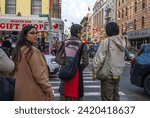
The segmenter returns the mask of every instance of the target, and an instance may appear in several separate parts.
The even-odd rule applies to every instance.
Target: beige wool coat
[[[28,48],[24,46],[24,47],[21,48],[22,57],[20,61],[20,62],[16,68],[17,68],[15,72],[16,81],[15,92],[15,100],[18,101],[44,101],[49,99],[49,96],[52,92],[52,88],[50,83],[49,80],[48,70],[47,65],[43,57],[41,52],[37,49],[34,47],[32,47],[32,54],[27,56],[27,51],[28,53],[29,48]]]

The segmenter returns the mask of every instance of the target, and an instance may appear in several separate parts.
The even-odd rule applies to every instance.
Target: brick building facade
[[[130,41],[132,46],[139,48],[141,44],[145,43],[149,43],[150,41],[150,0],[117,0],[117,6],[116,11],[117,15],[116,16],[116,20],[119,25],[120,29],[120,34],[128,34],[128,37]]]

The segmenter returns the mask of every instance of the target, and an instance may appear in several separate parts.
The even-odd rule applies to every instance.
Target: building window
[[[121,26],[122,34],[123,32],[123,23]]]
[[[127,32],[127,23],[125,23],[125,32]]]
[[[128,16],[128,8],[126,6],[126,16]]]
[[[16,0],[6,0],[5,5],[5,14],[16,14]]]
[[[33,15],[37,15],[41,14],[42,8],[42,4],[41,0],[31,0],[31,14]]]
[[[142,9],[146,8],[145,7],[145,0],[142,0]]]
[[[144,15],[141,19],[141,25],[143,29],[144,27],[144,20],[145,22]]]
[[[119,1],[118,5],[120,6],[120,0]]]
[[[118,18],[120,18],[120,11],[118,14]]]
[[[136,30],[136,18],[134,21],[134,30]]]
[[[137,2],[135,2],[135,7],[134,11],[137,12]]]
[[[124,18],[124,10],[122,10],[122,18]]]

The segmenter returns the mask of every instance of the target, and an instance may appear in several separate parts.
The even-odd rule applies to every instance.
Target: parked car
[[[125,49],[125,54],[124,59],[126,60],[130,60],[135,57],[135,54],[131,51],[126,48]]]
[[[50,55],[45,55],[46,61],[47,63],[51,74],[56,74],[59,70],[60,65],[57,63],[56,64],[55,57],[56,56]]]
[[[93,58],[95,55],[97,50],[93,47],[95,46],[91,46],[89,49],[88,54],[89,52],[89,57]]]
[[[130,80],[132,84],[139,87],[143,87],[146,93],[150,96],[150,44],[145,44],[143,45],[142,45],[141,49],[137,54],[131,61],[130,77]]]

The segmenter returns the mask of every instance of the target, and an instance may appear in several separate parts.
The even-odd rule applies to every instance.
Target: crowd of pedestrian
[[[3,42],[2,47],[0,50],[0,77],[12,76],[15,77],[15,85],[14,100],[21,101],[19,100],[28,101],[41,101],[52,100],[54,94],[50,80],[46,61],[44,56],[42,52],[45,48],[44,43],[44,38],[39,39],[37,38],[38,30],[33,26],[25,26],[21,31],[19,39],[17,41],[15,47],[12,52],[11,46],[12,48],[11,43],[7,40]],[[116,101],[120,100],[119,93],[118,95],[120,77],[123,71],[125,60],[124,62],[124,57],[126,45],[126,41],[119,35],[119,29],[118,25],[114,22],[109,22],[111,23],[106,24],[105,31],[106,29],[107,38],[102,41],[99,47],[99,43],[94,47],[90,47],[96,49],[95,54],[93,60],[93,80],[98,79],[101,81],[101,97],[103,101]],[[67,80],[61,80],[59,90],[60,96],[60,100],[67,101],[71,101],[82,100],[83,96],[84,96],[83,71],[88,65],[89,61],[88,49],[86,44],[82,43],[81,38],[83,31],[83,27],[78,24],[73,24],[70,29],[71,37],[62,42],[60,46],[57,46],[57,49],[55,53],[56,57],[56,62],[63,67],[72,63],[78,53],[79,61],[75,73]],[[38,49],[34,46],[38,39],[38,47]]]

